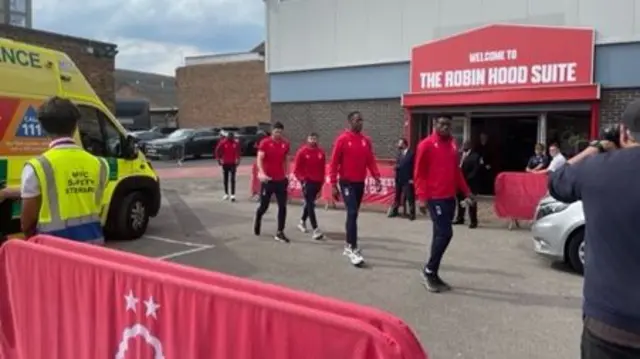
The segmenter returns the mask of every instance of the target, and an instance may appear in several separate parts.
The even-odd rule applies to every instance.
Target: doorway
[[[495,177],[501,172],[510,171],[521,172],[526,166],[528,159],[533,153],[534,146],[537,142],[539,116],[535,114],[512,114],[499,116],[471,116],[471,141],[481,153],[485,162],[491,167],[483,176],[480,194],[493,195]],[[486,145],[481,144],[481,134],[485,134],[487,138]]]

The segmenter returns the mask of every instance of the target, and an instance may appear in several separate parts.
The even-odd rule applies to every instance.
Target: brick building
[[[117,100],[144,100],[149,102],[150,108],[173,108],[177,107],[177,94],[175,81],[174,77],[151,73],[120,69],[116,69],[114,74],[115,78],[115,91]]]
[[[177,95],[181,127],[200,127],[230,125],[256,125],[260,122],[269,122],[270,116],[270,110],[268,96],[268,80],[265,72],[264,53],[264,43],[248,52],[229,54],[189,57],[185,59],[185,66],[176,70]]]
[[[97,41],[36,30],[26,28],[0,24],[0,36],[22,42],[58,50],[67,53],[84,75],[105,104],[112,112],[115,110],[114,77],[116,45]]]

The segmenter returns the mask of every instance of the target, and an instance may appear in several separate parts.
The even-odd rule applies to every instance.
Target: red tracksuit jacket
[[[458,150],[454,138],[443,139],[437,134],[433,134],[419,142],[416,153],[414,172],[414,184],[417,198],[422,201],[433,199],[439,199],[454,198],[458,192],[462,192],[467,196],[471,194],[462,173],[458,161]]]
[[[237,164],[241,156],[241,147],[239,141],[235,139],[231,140],[227,138],[222,138],[219,142],[215,149],[215,154],[217,159],[224,165],[233,165]]]
[[[350,182],[365,182],[368,169],[372,177],[376,178],[380,177],[370,138],[362,134],[347,130],[337,137],[334,144],[330,162],[329,176],[331,184],[336,184],[338,179]]]
[[[297,151],[294,161],[294,176],[301,181],[310,181],[324,183],[325,179],[326,158],[324,150],[318,146],[314,147],[305,144]]]

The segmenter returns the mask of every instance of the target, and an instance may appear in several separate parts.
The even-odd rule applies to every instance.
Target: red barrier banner
[[[367,177],[365,183],[365,193],[363,199],[363,203],[368,204],[374,204],[386,206],[392,205],[394,200],[395,186],[395,171],[393,163],[389,161],[383,160],[378,162],[379,169],[381,174],[382,191],[377,192],[374,179],[371,177]],[[303,199],[301,183],[291,175],[289,178],[289,194],[290,198]],[[260,182],[257,177],[257,167],[254,163],[250,185],[250,191],[253,195],[257,195],[260,191]],[[333,202],[331,186],[327,177],[321,192],[321,198],[326,202]],[[291,168],[294,168],[292,163]]]
[[[151,358],[185,358],[292,359],[296,358],[321,359],[400,359],[398,342],[358,320],[261,296],[206,284],[183,278],[24,241],[8,241],[0,251],[0,283],[4,289],[0,307],[3,353],[12,352],[6,359],[57,359],[80,358],[104,359]]]
[[[412,331],[402,320],[388,313],[376,309],[321,296],[306,292],[298,291],[270,284],[186,266],[170,262],[164,262],[131,253],[116,251],[102,247],[92,246],[48,236],[38,236],[33,240],[43,245],[60,249],[96,258],[147,269],[159,273],[171,274],[192,280],[261,296],[318,310],[325,311],[338,315],[358,320],[371,326],[398,342],[401,357],[405,359],[426,359],[427,357],[422,347]]]
[[[524,220],[532,220],[535,214],[535,210],[540,200],[547,192],[547,175],[517,172],[503,172],[497,176],[495,183],[495,199],[494,206],[496,214],[502,218],[506,218]]]

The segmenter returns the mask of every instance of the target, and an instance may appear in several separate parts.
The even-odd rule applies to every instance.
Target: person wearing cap
[[[640,172],[638,168],[640,161],[640,99],[627,106],[617,127],[619,134],[612,140],[597,140],[562,166],[549,174],[548,185],[550,195],[560,201],[567,203],[582,201],[585,219],[585,240],[583,320],[583,328],[581,342],[582,359],[640,358],[640,249],[638,212],[640,214]]]
[[[38,111],[38,120],[42,128],[51,139],[48,150],[41,155],[28,161],[22,172],[20,197],[22,198],[21,221],[21,228],[26,238],[39,234],[45,234],[92,244],[103,244],[104,238],[100,217],[104,190],[107,184],[108,168],[106,161],[92,155],[76,144],[73,138],[81,115],[78,109],[70,100],[58,97],[53,97],[42,104]]]

